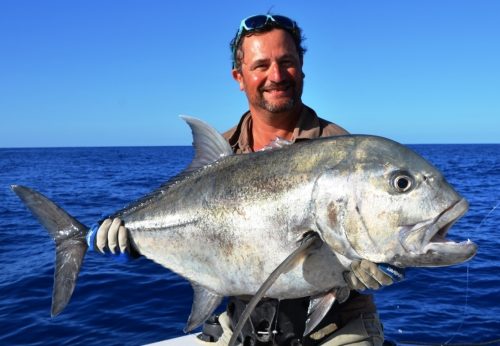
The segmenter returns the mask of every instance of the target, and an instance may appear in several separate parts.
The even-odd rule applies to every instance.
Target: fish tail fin
[[[83,259],[88,248],[86,237],[89,228],[82,224],[46,197],[39,193],[26,187],[14,184],[11,188],[39,221],[47,230],[54,240],[56,245],[56,258],[52,299],[51,316],[55,317],[65,308],[69,301],[74,290]]]

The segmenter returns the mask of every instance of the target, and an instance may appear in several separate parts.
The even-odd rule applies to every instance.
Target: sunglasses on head
[[[278,26],[287,29],[291,30],[295,29],[296,25],[295,21],[294,21],[287,17],[279,15],[271,15],[256,15],[248,17],[242,20],[239,27],[238,36],[240,36],[243,32],[243,30],[250,31],[256,30],[264,27],[270,22],[274,22]]]
[[[242,36],[244,32],[249,32],[263,28],[271,23],[278,27],[280,27],[292,31],[296,29],[296,22],[289,18],[284,16],[278,15],[256,15],[248,17],[242,20],[239,27],[238,32],[234,41],[233,51],[233,55],[234,55]]]

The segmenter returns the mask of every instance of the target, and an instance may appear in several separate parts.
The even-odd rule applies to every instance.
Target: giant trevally
[[[124,220],[132,247],[139,253],[189,280],[194,290],[193,307],[185,330],[190,331],[207,319],[225,296],[250,296],[255,294],[271,273],[311,234],[316,234],[321,241],[298,257],[267,290],[265,297],[285,299],[313,296],[320,298],[336,289],[348,288],[342,274],[349,269],[352,260],[365,259],[377,263],[386,263],[400,268],[446,266],[461,263],[473,257],[478,247],[470,241],[456,243],[446,238],[449,228],[468,210],[468,203],[445,180],[440,172],[420,156],[403,145],[381,137],[362,135],[351,135],[316,139],[265,151],[242,155],[233,155],[231,148],[223,137],[202,121],[189,117],[183,117],[192,128],[195,151],[194,160],[185,171],[156,190],[111,216]],[[88,245],[86,239],[89,229],[41,194],[25,187],[14,184],[13,189],[54,238],[56,245],[56,262],[51,315],[58,315],[69,302]]]

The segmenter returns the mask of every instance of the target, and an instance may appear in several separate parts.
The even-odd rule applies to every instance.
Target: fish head
[[[324,240],[334,251],[351,259],[362,258],[378,263],[387,263],[402,267],[429,267],[446,266],[461,263],[473,257],[477,250],[477,246],[469,240],[458,243],[447,238],[449,229],[468,209],[468,202],[449,184],[438,170],[423,158],[408,148],[398,143],[384,138],[371,136],[352,136],[350,151],[342,163],[328,169],[317,179],[315,191],[316,195],[317,225]]]

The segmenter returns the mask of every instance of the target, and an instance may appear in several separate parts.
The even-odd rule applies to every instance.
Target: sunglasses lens
[[[266,24],[267,20],[267,16],[263,15],[258,15],[250,17],[249,17],[245,19],[243,23],[246,30],[252,30],[257,29],[264,26]]]
[[[288,29],[294,29],[295,27],[295,23],[290,18],[283,16],[277,15],[273,15],[272,17],[276,23],[277,23],[281,26]]]

